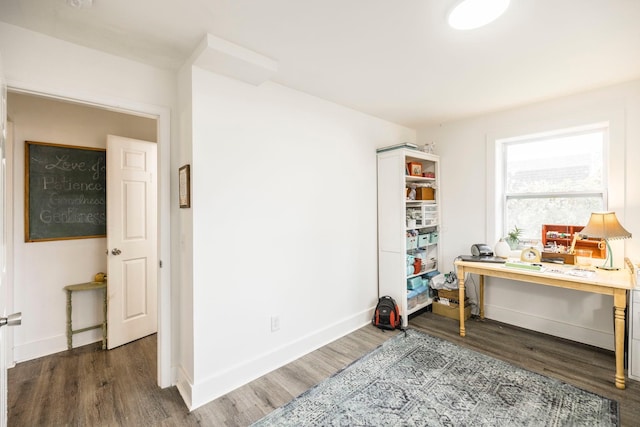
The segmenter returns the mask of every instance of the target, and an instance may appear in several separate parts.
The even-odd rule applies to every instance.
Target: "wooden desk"
[[[89,282],[78,284],[65,286],[64,288],[67,294],[67,341],[68,349],[72,349],[72,338],[74,334],[98,328],[102,328],[103,337],[102,342],[102,349],[106,349],[107,339],[107,282]],[[103,322],[99,324],[79,329],[73,330],[72,325],[72,292],[77,291],[98,290],[103,289]]]
[[[589,292],[614,296],[614,318],[615,354],[616,363],[615,386],[620,389],[625,389],[624,358],[625,324],[625,310],[627,303],[627,291],[633,289],[633,266],[628,261],[627,264],[632,270],[626,268],[618,271],[608,271],[597,269],[595,275],[587,278],[552,272],[549,270],[569,270],[575,266],[561,266],[554,264],[542,264],[548,269],[542,272],[506,267],[501,264],[461,261],[455,261],[459,284],[459,300],[464,301],[465,292],[464,279],[466,273],[474,273],[479,275],[479,316],[484,319],[484,277],[488,276]],[[466,335],[464,320],[464,306],[460,304],[460,336]]]

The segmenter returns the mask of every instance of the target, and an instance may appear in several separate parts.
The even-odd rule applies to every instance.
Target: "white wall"
[[[0,53],[3,59],[4,72],[9,88],[51,95],[57,97],[81,100],[90,104],[106,105],[110,108],[141,112],[160,117],[158,131],[160,156],[163,160],[161,169],[160,204],[168,207],[168,181],[163,181],[168,174],[169,150],[170,140],[178,140],[175,136],[169,137],[170,129],[177,130],[177,125],[170,126],[168,112],[175,102],[176,85],[175,73],[159,69],[92,50],[0,22]],[[170,274],[171,256],[168,251],[170,240],[167,214],[162,210],[161,215],[161,255],[166,268],[161,271],[161,293],[169,300],[169,281],[166,275]],[[8,309],[23,310],[23,326],[27,322],[44,326],[51,320],[41,311],[25,310],[14,305]],[[76,263],[68,263],[66,276],[72,284],[76,279],[72,272]],[[163,310],[167,317],[161,325],[170,324],[171,307]],[[167,374],[161,382],[168,385]],[[160,362],[161,367],[168,363],[166,359]],[[64,307],[58,308],[64,315]],[[159,345],[166,345],[164,339]]]
[[[24,190],[25,182],[24,153],[25,141],[47,142],[67,145],[106,148],[106,135],[113,134],[152,141],[156,140],[157,125],[155,120],[127,115],[75,104],[21,94],[8,93],[8,116],[13,125],[13,157],[7,159],[13,170],[14,282],[14,303],[16,310],[24,312],[23,324],[14,331],[15,360],[19,362],[66,349],[66,293],[62,290],[65,285],[90,281],[98,271],[107,271],[106,238],[64,240],[28,243],[24,241]],[[102,323],[102,292],[80,292],[73,295],[73,327],[76,329]],[[101,340],[103,335],[99,329],[75,335],[73,341],[74,347]]]
[[[193,119],[193,293],[194,359],[190,406],[194,408],[367,323],[377,300],[376,217],[376,147],[416,139],[413,131],[269,82],[257,87],[195,68],[192,75]],[[280,317],[280,331],[271,332],[271,316]]]
[[[170,106],[174,103],[176,85],[174,73],[66,42],[18,27],[0,22],[0,53],[3,57],[4,73],[9,87],[16,87],[43,93],[83,100],[90,102],[94,100],[107,101],[109,106],[114,107],[121,105],[126,109],[137,104],[142,105]]]
[[[471,243],[486,242],[493,247],[500,233],[493,228],[494,212],[490,202],[491,172],[487,169],[488,141],[496,138],[514,136],[607,120],[612,120],[611,148],[614,154],[611,160],[609,208],[616,211],[623,225],[637,237],[617,244],[614,250],[617,265],[621,265],[624,254],[636,262],[640,261],[640,191],[636,183],[640,182],[640,143],[640,80],[586,93],[570,96],[474,118],[418,129],[418,143],[435,142],[437,152],[441,157],[443,220],[442,238],[444,261],[453,270],[452,262],[457,255],[468,253]],[[612,297],[598,295],[495,279],[490,279],[486,292],[486,316],[491,318],[613,350]]]
[[[193,213],[198,205],[191,200],[191,208],[180,209],[176,218],[178,222],[176,229],[180,231],[177,240],[179,244],[179,258],[180,268],[180,278],[177,286],[179,307],[179,327],[175,329],[178,334],[175,338],[175,342],[178,343],[176,356],[175,360],[179,361],[176,378],[177,386],[187,405],[191,406],[191,392],[194,381],[194,323],[193,256],[194,247],[192,239],[193,233]],[[192,116],[192,74],[190,65],[184,65],[180,71],[178,77],[179,96],[178,96],[180,124],[180,147],[178,155],[172,157],[173,164],[172,169],[177,170],[180,166],[191,163],[193,123]]]

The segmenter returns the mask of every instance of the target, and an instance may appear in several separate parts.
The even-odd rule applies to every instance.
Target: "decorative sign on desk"
[[[29,242],[102,237],[106,237],[106,150],[97,148],[80,147],[47,143],[26,141],[25,148],[25,241]]]

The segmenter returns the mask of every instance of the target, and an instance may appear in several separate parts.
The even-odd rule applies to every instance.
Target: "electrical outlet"
[[[272,316],[271,319],[271,331],[274,332],[278,331],[280,328],[280,320],[279,316]]]

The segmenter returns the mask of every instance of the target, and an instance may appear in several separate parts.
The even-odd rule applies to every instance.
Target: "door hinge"
[[[162,268],[163,267],[163,263],[162,260],[159,260],[159,268]]]

